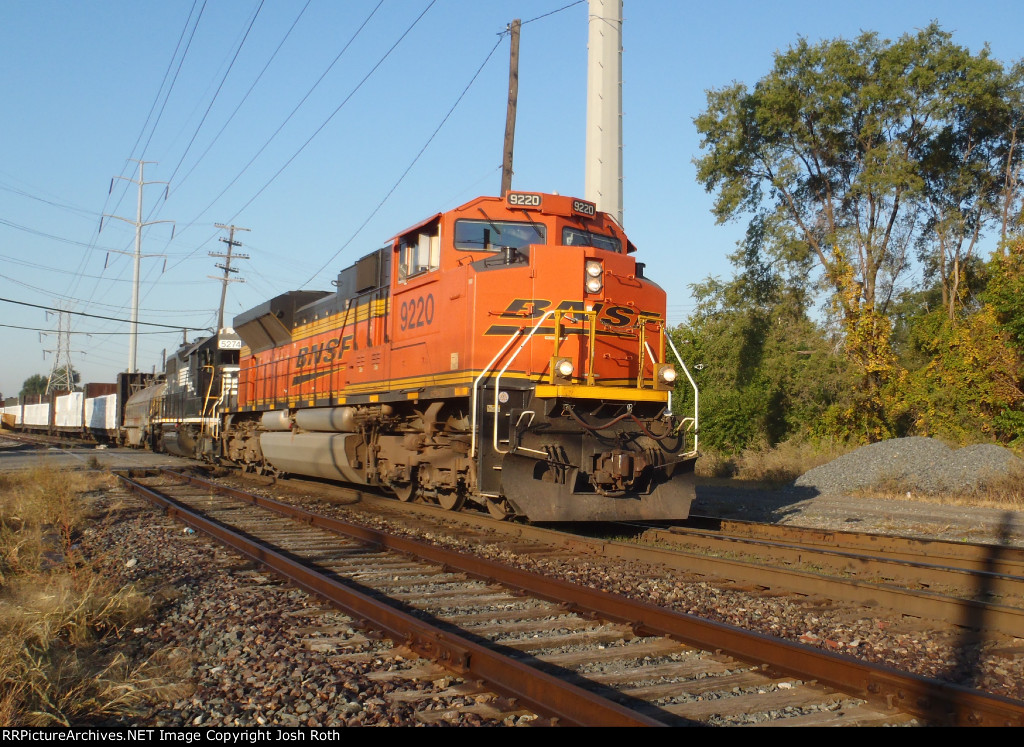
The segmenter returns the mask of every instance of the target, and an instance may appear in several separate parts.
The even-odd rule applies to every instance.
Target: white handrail
[[[469,455],[470,459],[475,458],[476,452],[477,416],[477,391],[480,382],[490,371],[519,335],[524,331],[521,327],[515,332],[474,381],[473,386],[471,400],[471,447]]]
[[[694,406],[693,427],[694,436],[693,441],[693,450],[687,454],[689,455],[698,453],[699,421],[699,390],[694,380],[672,341],[667,329],[663,327],[662,330],[664,337],[687,377],[694,392]]]
[[[497,453],[509,453],[500,448],[498,441],[500,402],[500,380],[524,348],[529,343],[545,321],[557,313],[557,309],[544,312],[523,339],[504,365],[497,373],[494,380],[495,393],[494,398],[494,423],[492,435],[492,445]],[[474,380],[471,398],[471,439],[470,458],[475,458],[477,450],[477,416],[480,385],[484,378],[492,372],[497,363],[526,329],[520,328],[513,333],[494,357]],[[694,393],[693,438],[693,450],[687,454],[692,455],[698,453],[699,423],[699,390],[692,376],[668,333],[663,325],[661,331],[671,350],[690,383]],[[657,364],[656,357],[649,345],[645,342],[644,347],[653,364]],[[546,452],[519,446],[517,449],[545,456]],[[668,410],[671,414],[672,392],[668,391]],[[687,423],[691,418],[683,418],[682,423]]]
[[[497,453],[509,453],[500,449],[498,445],[498,415],[500,407],[499,397],[500,393],[500,380],[511,364],[536,333],[545,320],[559,311],[558,309],[545,312],[533,327],[502,369],[498,373],[495,379],[495,415],[493,433],[493,447]],[[547,453],[526,447],[520,447],[516,450],[528,451],[545,457]]]

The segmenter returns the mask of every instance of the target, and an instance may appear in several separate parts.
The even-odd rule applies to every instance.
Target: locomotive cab
[[[643,276],[643,268],[631,255],[636,250],[614,220],[585,201],[557,195],[510,193],[504,201],[484,197],[462,208],[453,220],[454,251],[469,254],[474,275],[467,283],[475,289],[469,315],[478,326],[470,341],[475,376],[471,394],[474,444],[481,489],[498,511],[527,515],[536,521],[685,517],[693,495],[692,472],[696,456],[696,407],[691,418],[675,418],[670,407],[681,362],[668,358],[664,291]]]

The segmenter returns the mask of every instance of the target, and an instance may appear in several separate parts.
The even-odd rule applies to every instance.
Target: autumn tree
[[[1022,72],[1020,64],[1007,73],[998,62],[989,58],[986,51],[974,57],[962,48],[952,47],[943,61],[946,67],[935,72],[945,79],[940,122],[926,145],[921,163],[925,220],[919,240],[921,258],[937,278],[948,317],[954,321],[964,300],[966,274],[986,230],[998,227],[1004,240],[1012,229],[1018,213],[1019,180],[1022,151],[1017,141],[1022,123]]]
[[[912,247],[928,245],[927,230],[962,264],[998,199],[1000,181],[992,176],[993,164],[999,164],[1001,128],[986,122],[984,113],[1000,108],[1005,82],[1000,65],[989,59],[987,49],[975,56],[951,41],[951,36],[935,24],[892,42],[866,32],[853,41],[835,39],[813,45],[804,39],[775,58],[774,68],[751,89],[740,83],[707,93],[708,109],[695,120],[705,153],[696,160],[698,180],[715,195],[714,212],[720,222],[748,216],[766,231],[757,247],[777,262],[814,261],[844,333],[845,354],[860,372],[860,399],[849,410],[877,437],[889,436],[882,391],[887,382],[902,375],[890,346],[890,306],[909,272]],[[961,287],[952,287],[956,266],[948,273],[948,292],[955,297]]]
[[[984,298],[993,308],[997,319],[1002,328],[1009,334],[1011,343],[1020,356],[1024,356],[1024,236],[1004,245],[1003,250],[995,254],[989,264],[989,279]]]

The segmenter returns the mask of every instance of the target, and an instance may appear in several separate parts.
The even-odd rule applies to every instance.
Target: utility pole
[[[623,216],[622,63],[622,0],[589,0],[589,12],[585,192],[585,198],[597,205],[598,210],[609,213],[622,225]]]
[[[509,26],[511,37],[508,96],[508,100],[504,141],[504,151],[501,188],[501,198],[505,196],[511,189],[511,183],[513,171],[513,158],[518,88],[519,46],[521,23],[521,19],[515,19]]]
[[[143,208],[143,186],[157,183],[167,185],[167,182],[144,182],[144,165],[148,163],[156,163],[134,159],[130,159],[138,163],[140,177],[136,180],[121,176],[113,177],[108,194],[113,189],[114,179],[122,179],[138,185],[137,212],[135,221],[119,216],[106,214],[102,217],[119,219],[135,226],[135,241],[133,283],[128,373],[136,372],[137,337],[140,270],[142,229],[146,226],[161,223],[174,223],[173,219],[143,222],[142,218]],[[113,250],[118,253],[129,254],[127,251]],[[101,217],[100,226],[102,232],[103,221]],[[167,190],[165,186],[165,201],[167,197]],[[148,257],[165,255],[144,255]]]
[[[238,273],[237,268],[231,268],[231,258],[249,259],[249,255],[243,254],[232,254],[233,248],[242,246],[241,242],[235,242],[234,237],[235,231],[249,231],[250,229],[232,225],[214,224],[217,228],[230,231],[227,239],[221,237],[220,241],[228,245],[226,254],[209,252],[210,257],[224,258],[226,263],[214,265],[218,268],[223,270],[223,277],[208,276],[209,278],[221,281],[222,285],[217,328],[219,332],[224,326],[223,322],[227,287],[230,282],[245,282],[243,278],[231,278],[229,273]]]

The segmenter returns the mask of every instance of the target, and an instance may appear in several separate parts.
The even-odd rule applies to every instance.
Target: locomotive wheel
[[[494,499],[489,497],[486,501],[487,509],[492,518],[499,520],[504,520],[509,518],[513,514],[506,500],[502,498]]]
[[[439,492],[437,499],[440,506],[446,510],[454,511],[461,510],[465,503],[466,499],[465,495],[463,491],[456,490],[448,492]]]
[[[391,484],[389,487],[398,499],[402,502],[410,502],[412,499],[415,492],[415,483],[410,481],[408,484]]]

